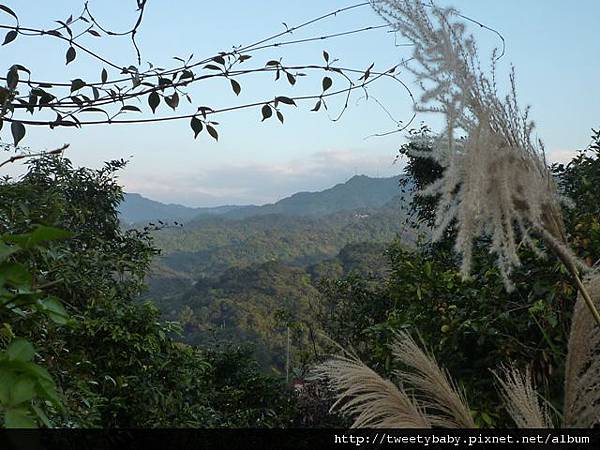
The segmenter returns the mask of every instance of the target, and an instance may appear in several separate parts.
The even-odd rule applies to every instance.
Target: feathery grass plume
[[[492,251],[498,255],[498,265],[507,288],[513,288],[509,277],[513,268],[521,264],[516,250],[520,240],[538,251],[532,233],[538,232],[553,239],[564,255],[569,255],[563,230],[557,189],[546,163],[542,143],[532,138],[534,124],[529,118],[529,109],[521,110],[517,100],[514,71],[510,74],[510,93],[503,98],[497,92],[495,74],[496,51],[492,57],[490,76],[482,70],[474,37],[466,32],[462,17],[454,8],[442,9],[429,2],[423,3],[417,0],[372,0],[372,7],[398,31],[414,44],[414,52],[406,67],[415,76],[423,90],[418,111],[443,113],[446,119],[446,126],[435,145],[433,156],[445,169],[444,176],[421,193],[427,195],[440,195],[434,240],[441,238],[448,225],[455,220],[458,226],[455,248],[462,255],[462,271],[465,276],[470,272],[473,242],[478,236],[487,235],[492,239]]]
[[[512,366],[502,368],[502,376],[496,373],[495,374],[501,388],[500,393],[506,405],[508,411],[518,428],[553,428],[552,423],[547,408],[543,407],[540,402],[540,398],[532,383],[530,369],[526,369],[525,374]]]
[[[338,399],[330,410],[338,409],[342,414],[355,418],[352,427],[395,428],[431,428],[431,423],[421,408],[407,392],[396,386],[390,381],[383,378],[367,366],[357,356],[349,354],[348,356],[336,356],[320,364],[313,369],[314,377],[327,379],[330,389],[337,393]]]
[[[580,292],[575,306],[568,345],[568,352],[565,373],[565,393],[563,422],[565,427],[590,427],[600,424],[600,327],[587,312],[585,302]],[[597,307],[600,306],[600,274],[596,273],[588,279],[586,285],[591,296]]]
[[[393,355],[402,363],[409,367],[411,371],[397,371],[401,381],[412,387],[410,391],[396,386],[390,381],[382,378],[353,355],[335,357],[318,365],[313,371],[316,377],[328,379],[331,389],[337,393],[338,399],[330,410],[339,409],[342,413],[355,417],[353,427],[428,428],[433,426],[449,428],[474,428],[475,424],[471,416],[465,397],[431,355],[424,353],[408,333],[398,333],[392,345]],[[413,392],[419,395],[413,397]]]
[[[455,428],[475,428],[475,424],[471,415],[464,393],[452,380],[446,371],[439,366],[433,355],[426,353],[407,332],[398,332],[392,345],[392,353],[398,361],[408,366],[409,370],[397,371],[400,380],[405,381],[415,388],[419,394],[419,400],[429,413],[429,419],[434,427]]]
[[[370,369],[354,355],[336,356],[312,369],[316,377],[326,379],[338,398],[330,411],[337,409],[355,419],[353,427],[416,428],[442,427],[447,428],[474,428],[475,424],[471,416],[464,394],[451,379],[447,372],[438,365],[434,357],[421,349],[408,333],[402,332],[397,334],[392,346],[393,355],[397,361],[405,365],[409,369],[396,372],[401,382],[411,389],[399,388]],[[566,428],[592,427],[600,423],[600,330],[593,317],[585,313],[585,301],[579,297],[572,324],[567,359],[563,421],[562,426]],[[553,424],[547,407],[542,406],[543,400],[533,386],[529,369],[524,373],[509,365],[495,374],[508,412],[519,428],[552,428]],[[590,281],[592,295],[600,305],[600,274]]]

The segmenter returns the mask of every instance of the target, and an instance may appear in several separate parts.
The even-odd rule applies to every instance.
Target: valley
[[[183,340],[189,344],[206,345],[226,341],[254,346],[257,358],[264,369],[281,372],[285,366],[287,329],[292,326],[291,349],[294,359],[303,358],[302,353],[311,348],[310,339],[313,321],[320,304],[319,285],[325,280],[347,277],[354,273],[369,277],[384,277],[387,270],[386,247],[395,239],[408,246],[416,240],[415,230],[406,225],[405,199],[398,183],[400,177],[380,178],[357,176],[322,192],[298,193],[272,204],[261,206],[228,206],[217,208],[188,208],[177,205],[166,205],[146,199],[136,194],[128,194],[121,208],[123,220],[141,219],[168,224],[181,219],[182,226],[166,226],[152,234],[161,254],[155,261],[147,281],[149,288],[144,298],[152,300],[167,319],[179,321],[183,327]]]

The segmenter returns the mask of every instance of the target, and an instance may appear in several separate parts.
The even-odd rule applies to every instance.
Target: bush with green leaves
[[[59,229],[38,225],[25,234],[3,234],[0,240],[0,322],[2,327],[0,337],[1,348],[0,355],[0,410],[5,428],[26,428],[33,427],[40,423],[51,427],[46,410],[55,411],[61,410],[62,404],[53,379],[44,366],[33,361],[36,355],[34,346],[29,340],[18,337],[19,325],[35,321],[41,329],[47,330],[50,324],[65,325],[68,321],[68,316],[62,304],[58,298],[45,292],[44,287],[48,285],[42,274],[34,274],[23,264],[14,259],[20,255],[29,254],[48,256],[50,251],[45,244],[61,238],[69,237],[69,233]]]

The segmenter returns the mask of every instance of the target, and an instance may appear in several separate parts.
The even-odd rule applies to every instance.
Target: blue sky
[[[357,94],[341,121],[333,123],[324,112],[309,113],[311,105],[303,103],[297,111],[289,107],[284,126],[273,120],[261,124],[259,111],[251,110],[219,116],[219,143],[203,137],[194,141],[187,122],[148,125],[93,127],[76,130],[29,129],[25,144],[34,149],[52,149],[66,142],[70,143],[69,157],[77,164],[95,166],[111,158],[131,158],[131,162],[120,178],[126,189],[155,199],[198,206],[232,203],[265,203],[297,191],[323,189],[359,173],[382,177],[399,173],[402,167],[393,164],[397,149],[405,139],[401,133],[379,139],[370,135],[395,128],[394,124],[373,100],[368,101]],[[506,38],[506,54],[497,69],[506,76],[512,62],[516,67],[519,93],[522,104],[530,104],[539,136],[544,140],[550,159],[562,160],[589,143],[590,128],[600,126],[600,90],[597,83],[600,70],[600,33],[596,31],[600,8],[599,1],[519,0],[441,0],[438,4],[455,6],[463,13],[499,30]],[[283,29],[282,21],[292,25],[356,2],[307,0],[300,2],[263,0],[210,2],[149,0],[146,16],[138,37],[143,59],[165,67],[173,63],[172,56],[207,56],[236,45],[252,42]],[[395,34],[380,30],[361,34],[255,54],[251,61],[257,65],[281,55],[286,63],[319,63],[324,48],[344,65],[364,69],[374,62],[382,70],[410,56],[410,47],[395,47]],[[98,79],[103,65],[80,55],[74,63],[64,67],[65,45],[54,40],[21,37],[1,50],[0,71],[17,62],[28,66],[38,79]],[[192,90],[193,98],[214,107],[261,99],[318,91],[319,75],[304,78],[293,87],[266,77],[242,80],[242,93],[238,99],[223,80]],[[79,11],[82,0],[40,1],[3,1],[18,13],[23,24],[42,27]],[[292,35],[296,38],[315,36],[383,23],[369,7],[362,7]],[[91,6],[102,20],[119,30],[127,27],[135,17],[133,0],[90,0]],[[410,100],[402,89],[382,82],[369,93],[386,105],[395,118],[406,121],[412,114]],[[89,45],[124,65],[135,62],[133,50],[125,39],[96,40],[90,36]],[[484,56],[499,42],[493,34],[474,28]],[[440,118],[422,114],[416,120],[438,126]],[[401,78],[418,91],[407,73]],[[5,126],[1,138],[9,140]]]

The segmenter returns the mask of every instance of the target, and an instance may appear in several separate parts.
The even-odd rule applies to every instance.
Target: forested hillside
[[[315,319],[322,301],[320,287],[324,279],[335,279],[355,275],[381,279],[389,272],[388,260],[384,255],[387,244],[368,243],[347,244],[337,256],[310,266],[292,266],[279,261],[251,264],[243,268],[233,267],[214,277],[207,277],[196,280],[180,280],[179,284],[170,284],[166,278],[150,278],[151,289],[147,297],[153,300],[169,320],[177,320],[183,327],[185,342],[196,345],[214,345],[219,342],[250,343],[254,344],[256,355],[264,370],[282,373],[286,360],[287,328],[291,326],[291,357],[295,367],[302,367],[310,355],[314,357],[317,325]]]
[[[198,277],[215,275],[232,266],[241,267],[254,263],[273,261],[284,261],[299,265],[312,264],[335,255],[345,244],[364,241],[389,242],[400,235],[405,242],[415,241],[415,231],[405,225],[406,216],[401,197],[396,197],[381,207],[339,212],[320,217],[292,217],[281,215],[255,216],[239,220],[227,219],[222,217],[196,219],[182,227],[168,227],[153,234],[158,247],[162,250],[160,264],[174,270]]]
[[[282,372],[286,358],[287,328],[292,323],[291,351],[294,362],[311,348],[310,335],[314,341],[314,318],[320,301],[319,286],[322,279],[342,277],[352,272],[383,277],[387,266],[383,254],[387,245],[399,237],[406,246],[414,242],[416,231],[406,224],[406,205],[409,197],[403,197],[398,177],[382,179],[355,176],[347,182],[321,192],[296,194],[273,205],[258,207],[262,212],[277,209],[283,213],[258,214],[240,219],[229,218],[230,213],[214,217],[202,217],[186,223],[181,227],[166,227],[151,234],[162,253],[154,263],[147,281],[150,289],[144,297],[153,300],[169,319],[178,321],[184,325],[184,338],[187,343],[202,345],[224,341],[255,344],[258,359],[264,370]],[[349,209],[365,201],[376,205],[368,208]]]
[[[3,30],[0,88],[0,224],[0,430],[0,449],[177,448],[318,448],[342,441],[351,446],[385,443],[388,432],[359,440],[339,430],[424,428],[425,444],[530,442],[535,438],[510,428],[548,429],[546,444],[598,444],[600,421],[600,129],[585,134],[600,113],[593,44],[600,4],[536,8],[520,1],[518,14],[498,2],[469,2],[469,12],[418,0],[375,0],[317,11],[325,2],[270,2],[267,9],[250,2],[112,2],[70,2],[37,2],[35,9],[14,0],[0,3],[0,26]],[[520,104],[516,72],[504,57],[527,61],[537,54],[540,64],[527,65],[525,96],[536,100],[533,108]],[[190,207],[151,200],[134,191],[202,206]],[[532,120],[537,107],[541,124],[549,139],[544,145]],[[510,48],[501,28],[520,38],[520,45]],[[390,172],[398,168],[396,176],[381,178],[349,174]],[[229,428],[234,432],[184,432],[180,429]],[[431,114],[440,116],[434,132],[424,121]],[[543,65],[547,48],[561,64]],[[554,31],[527,43],[536,28]],[[244,204],[276,198],[299,191],[267,205]],[[187,138],[178,137],[176,124],[184,122]],[[252,428],[285,428],[286,432],[257,432]],[[475,11],[503,22],[487,24]],[[54,428],[60,431],[22,432],[27,428]],[[324,434],[296,428],[323,428]],[[150,41],[147,55],[141,40]]]

